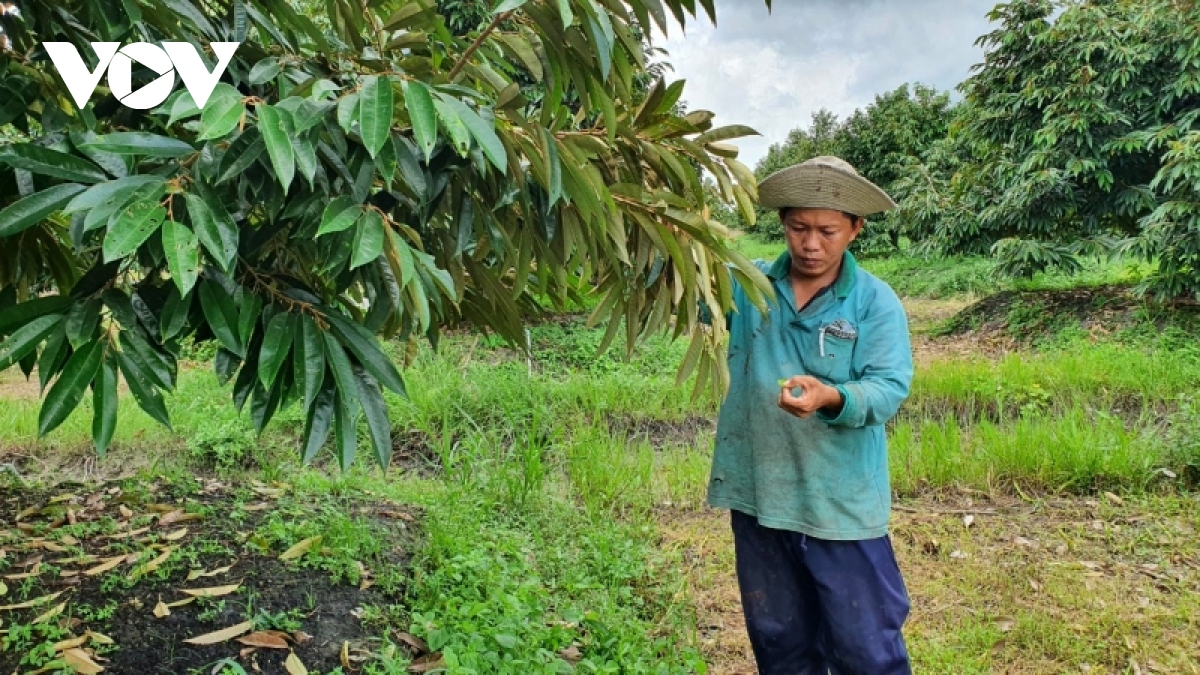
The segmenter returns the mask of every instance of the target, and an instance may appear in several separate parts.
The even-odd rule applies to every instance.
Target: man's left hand
[[[831,410],[840,409],[843,404],[841,393],[835,388],[825,384],[810,376],[794,376],[786,381],[781,390],[778,402],[780,408],[797,417],[806,418],[819,410],[827,408]],[[793,389],[801,389],[800,397],[793,395]]]

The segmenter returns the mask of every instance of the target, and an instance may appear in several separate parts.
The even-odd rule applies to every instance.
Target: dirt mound
[[[1200,330],[1200,303],[1185,301],[1162,303],[1136,294],[1131,288],[1119,286],[1098,287],[1050,291],[1004,291],[987,297],[965,308],[946,321],[934,332],[938,335],[1002,336],[1020,341],[1029,341],[1073,327],[1098,336],[1138,327],[1152,328],[1160,332],[1174,326],[1189,332]]]

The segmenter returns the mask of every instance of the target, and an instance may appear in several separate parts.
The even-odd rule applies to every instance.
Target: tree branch
[[[480,34],[457,61],[448,75],[448,79],[453,81],[460,72],[467,62],[481,46],[484,40],[502,23],[507,20],[514,14],[515,9],[498,15],[493,20]]]

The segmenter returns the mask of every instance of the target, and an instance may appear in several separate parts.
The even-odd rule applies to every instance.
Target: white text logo
[[[210,45],[219,62],[210,72],[191,43],[183,42],[162,42],[160,46],[143,42],[133,43],[121,48],[118,42],[90,42],[98,60],[95,70],[90,71],[73,44],[66,42],[46,42],[42,44],[61,75],[77,105],[81,108],[85,106],[106,70],[111,93],[126,106],[136,109],[149,109],[159,105],[168,97],[174,88],[176,70],[198,107],[203,108],[240,43],[234,42],[214,42]],[[134,92],[131,83],[132,66],[134,61],[159,74],[158,78]]]

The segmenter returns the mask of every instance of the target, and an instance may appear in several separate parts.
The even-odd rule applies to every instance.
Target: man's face
[[[837,269],[848,246],[857,237],[862,227],[862,219],[852,220],[845,214],[837,210],[821,209],[793,208],[786,211],[783,222],[784,233],[791,258],[793,272],[801,276],[813,278],[821,277]]]

